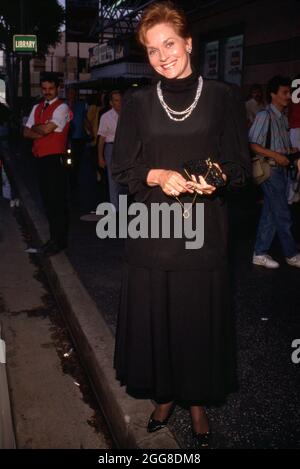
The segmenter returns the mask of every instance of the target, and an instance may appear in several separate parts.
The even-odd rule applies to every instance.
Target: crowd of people
[[[59,99],[59,81],[56,73],[48,72],[41,77],[41,89],[42,99],[34,105],[29,114],[22,119],[22,133],[24,138],[32,140],[32,153],[35,158],[40,193],[49,225],[49,239],[42,248],[42,252],[48,256],[55,255],[65,249],[68,243],[69,219],[69,203],[72,195],[80,190],[82,172],[84,167],[89,166],[90,172],[98,183],[98,203],[110,199],[118,211],[118,195],[124,191],[111,177],[111,154],[122,98],[120,91],[100,92],[90,97],[88,101],[79,99],[78,91],[72,87],[66,89],[66,99]],[[9,117],[5,116],[5,123],[6,134],[3,138],[3,142],[8,140],[8,127]]]

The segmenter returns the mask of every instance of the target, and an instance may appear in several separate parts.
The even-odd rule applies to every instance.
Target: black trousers
[[[67,182],[66,171],[63,165],[61,155],[57,154],[53,154],[36,159],[40,190],[46,214],[49,224],[50,238],[58,244],[61,245],[67,245],[68,231],[68,215],[67,192]]]
[[[73,164],[70,182],[73,189],[77,189],[80,184],[80,172],[82,164],[82,161],[85,155],[85,153],[86,139],[74,138],[75,139],[71,139],[71,145]]]

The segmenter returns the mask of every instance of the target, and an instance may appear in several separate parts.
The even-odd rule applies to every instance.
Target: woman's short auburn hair
[[[153,4],[146,9],[142,15],[137,31],[137,37],[139,42],[144,46],[146,46],[146,35],[149,29],[159,24],[164,23],[171,25],[179,36],[185,39],[190,37],[191,35],[189,31],[187,20],[185,13],[181,10],[175,7],[172,1],[164,1],[162,2]]]

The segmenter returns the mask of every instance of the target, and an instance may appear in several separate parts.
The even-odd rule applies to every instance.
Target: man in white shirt
[[[246,103],[246,108],[248,127],[249,125],[250,128],[253,123],[258,112],[262,110],[266,107],[266,104],[263,97],[263,90],[260,84],[255,84],[251,86],[250,91],[250,98]]]
[[[46,214],[49,224],[50,238],[44,247],[44,253],[48,255],[52,255],[56,254],[67,247],[68,225],[67,191],[65,170],[62,161],[62,157],[66,150],[71,113],[69,107],[62,101],[58,97],[59,84],[57,76],[52,73],[47,73],[41,79],[41,89],[44,99],[38,104],[34,106],[24,129],[24,137],[29,138],[33,140],[33,153],[36,159],[37,169],[41,194]]]
[[[119,116],[121,109],[121,105],[122,99],[120,91],[112,91],[110,94],[110,103],[111,109],[102,115],[100,120],[98,132],[99,137],[98,150],[98,163],[101,168],[107,167],[107,171],[109,187],[110,202],[114,205],[118,212],[119,200],[119,196],[124,190],[120,185],[112,179],[112,172],[111,170],[113,145]]]

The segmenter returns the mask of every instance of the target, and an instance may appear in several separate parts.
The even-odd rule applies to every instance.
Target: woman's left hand
[[[210,195],[216,190],[216,187],[210,185],[206,183],[205,179],[201,176],[198,176],[198,180],[195,175],[192,175],[192,181],[187,181],[187,186],[199,194]]]
[[[210,195],[214,193],[217,187],[207,184],[205,180],[202,176],[198,176],[198,180],[195,175],[192,175],[192,180],[194,181],[188,181],[187,184],[192,189],[196,192],[200,194]],[[227,178],[226,174],[223,173],[221,168],[220,167],[217,163],[212,163],[222,172],[222,176],[225,182],[226,182]]]

